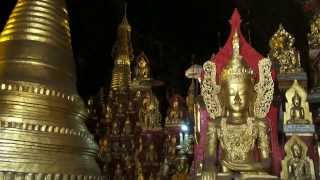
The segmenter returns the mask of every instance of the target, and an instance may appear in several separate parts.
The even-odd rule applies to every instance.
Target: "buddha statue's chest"
[[[294,176],[300,176],[298,177],[305,175],[304,170],[305,165],[303,161],[299,160],[292,160],[289,164],[290,167],[291,165],[292,173],[291,175]]]
[[[298,119],[304,118],[303,115],[302,111],[304,110],[301,108],[293,108],[292,111],[292,115],[293,117],[291,118]]]
[[[222,120],[221,125],[221,127],[218,131],[218,138],[225,157],[232,161],[244,161],[248,159],[249,153],[253,151],[258,134],[258,129],[253,126],[252,120],[247,120],[249,121],[245,124],[241,125],[227,125],[226,120]]]

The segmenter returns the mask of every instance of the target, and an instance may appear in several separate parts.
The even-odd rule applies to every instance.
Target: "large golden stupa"
[[[92,136],[88,131],[84,123],[87,117],[83,102],[77,93],[74,61],[72,51],[67,8],[64,0],[18,0],[16,5],[0,36],[0,157],[0,179],[98,179],[100,171],[95,161],[97,147]]]

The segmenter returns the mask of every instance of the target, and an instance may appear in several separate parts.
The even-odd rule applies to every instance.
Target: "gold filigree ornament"
[[[266,116],[269,111],[271,103],[273,99],[274,88],[274,84],[271,73],[270,74],[271,68],[271,64],[272,64],[269,58],[264,58],[259,61],[258,65],[259,71],[259,81],[255,86],[254,88],[257,93],[256,102],[255,100],[254,107],[254,111],[255,117],[262,118],[266,117]]]
[[[203,66],[204,74],[203,83],[202,81],[201,88],[201,95],[202,95],[209,114],[211,118],[215,118],[221,116],[222,112],[222,109],[221,104],[219,100],[218,95],[220,92],[221,87],[216,83],[216,65],[210,60],[206,62],[205,62]]]

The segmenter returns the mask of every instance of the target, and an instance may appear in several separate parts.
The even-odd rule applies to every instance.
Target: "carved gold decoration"
[[[220,92],[220,87],[216,82],[216,68],[215,64],[211,61],[207,61],[203,66],[204,72],[205,73],[202,84],[201,85],[201,92],[209,114],[211,118],[219,117],[222,113],[222,109],[221,105],[219,101],[218,95]]]
[[[258,118],[265,118],[267,114],[269,111],[271,103],[273,99],[274,88],[274,84],[271,73],[271,66],[272,64],[269,58],[264,58],[259,61],[258,65],[259,69],[259,81],[255,86],[254,88],[257,93],[257,96],[254,105],[254,115]]]
[[[270,70],[271,66],[270,60],[266,59],[261,60],[259,64],[260,79],[256,86],[253,76],[253,72],[242,58],[239,52],[240,47],[238,34],[235,33],[232,40],[233,50],[232,58],[227,66],[222,70],[220,78],[220,93],[216,94],[218,90],[215,78],[215,65],[211,62],[207,62],[204,66],[205,73],[202,88],[208,88],[201,91],[203,96],[211,117],[215,119],[208,124],[207,142],[202,177],[204,179],[214,179],[218,173],[218,169],[213,162],[216,158],[217,150],[221,148],[222,152],[220,162],[222,173],[232,174],[234,172],[239,172],[243,175],[254,175],[258,177],[269,178],[267,172],[270,165],[270,151],[268,133],[268,127],[263,119],[266,115],[269,109],[273,94],[273,83]],[[259,153],[258,161],[255,157],[257,149]],[[213,101],[214,106],[210,106],[211,101]]]
[[[269,43],[270,49],[269,57],[277,63],[278,63],[280,67],[280,74],[287,73],[298,73],[303,71],[301,67],[300,60],[300,55],[298,51],[296,50],[294,46],[295,38],[285,30],[283,26],[280,24],[278,29],[276,33],[271,38]]]
[[[309,105],[307,101],[307,94],[303,87],[299,85],[298,81],[296,80],[295,80],[291,87],[287,90],[285,95],[287,100],[286,105],[285,103],[286,110],[284,113],[284,124],[312,124],[312,114],[309,109]]]
[[[308,35],[309,47],[315,49],[316,49],[320,48],[320,13],[317,13],[313,18],[310,25],[310,33]]]
[[[282,164],[281,179],[286,180],[316,180],[315,176],[314,165],[313,161],[307,156],[308,147],[306,145],[298,136],[294,135],[289,140],[285,145],[285,149],[286,155],[284,159],[281,164]]]
[[[86,178],[99,179],[100,171],[95,161],[98,148],[84,123],[88,116],[88,112],[77,92],[74,61],[72,53],[68,14],[64,0],[18,0],[0,36],[0,127],[0,143],[2,156],[0,158],[0,178],[21,179],[65,179]]]

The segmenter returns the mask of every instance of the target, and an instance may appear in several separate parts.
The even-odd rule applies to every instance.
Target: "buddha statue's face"
[[[142,68],[146,67],[146,61],[143,59],[141,59],[138,64],[139,67]]]
[[[108,140],[104,138],[104,140],[103,138],[100,142],[100,147],[107,147],[108,143]]]
[[[299,95],[296,94],[292,99],[293,105],[296,107],[300,107],[301,105],[301,100],[299,96]]]
[[[141,96],[141,91],[137,91],[135,95],[136,98],[140,98]]]
[[[248,109],[249,102],[249,98],[253,98],[248,96],[250,96],[251,95],[250,90],[250,86],[244,81],[229,81],[226,86],[226,89],[224,90],[226,94],[225,101],[227,109],[232,113],[243,113],[247,111]]]
[[[292,147],[292,153],[293,157],[298,158],[302,157],[301,156],[301,152],[302,154],[300,145],[296,144],[295,143]]]
[[[173,108],[175,109],[179,107],[179,102],[176,98],[173,102]]]

